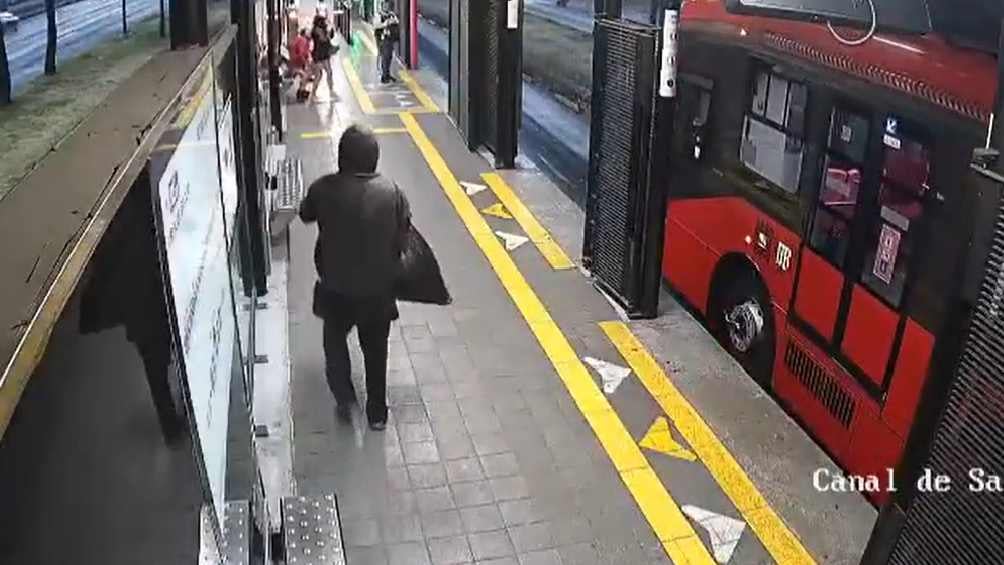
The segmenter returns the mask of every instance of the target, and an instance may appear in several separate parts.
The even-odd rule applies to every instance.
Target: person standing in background
[[[392,2],[384,1],[382,9],[378,14],[376,23],[374,27],[379,46],[381,73],[381,83],[385,84],[398,81],[391,73],[391,68],[395,44],[400,40],[400,22],[394,11]]]
[[[326,15],[319,13],[314,19],[311,35],[313,46],[312,56],[313,60],[312,73],[314,82],[308,102],[316,100],[316,92],[323,74],[326,78],[332,102],[337,99],[333,82],[333,75],[331,63],[331,58],[334,54],[336,48],[333,44],[332,31],[329,25]]]

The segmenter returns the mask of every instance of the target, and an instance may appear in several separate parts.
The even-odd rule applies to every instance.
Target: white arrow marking
[[[505,242],[505,246],[508,251],[513,251],[530,240],[526,237],[507,233],[500,231],[495,231],[496,235],[500,237]]]
[[[481,192],[488,188],[484,185],[462,181],[460,184],[464,187],[465,191],[468,196],[472,196]]]
[[[725,516],[691,505],[685,505],[680,508],[687,516],[701,525],[709,534],[715,559],[720,564],[727,564],[731,558],[740,541],[747,524],[740,520]]]
[[[609,395],[615,393],[620,384],[631,374],[631,369],[608,362],[590,357],[584,357],[583,360],[593,368],[601,377],[604,392]]]

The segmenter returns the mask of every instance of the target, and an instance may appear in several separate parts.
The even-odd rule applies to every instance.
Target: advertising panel
[[[212,70],[206,72],[195,96],[180,113],[175,125],[182,133],[157,182],[164,249],[177,324],[177,346],[183,361],[194,423],[210,493],[217,516],[222,524],[225,497],[228,421],[231,375],[236,334],[226,222],[218,151],[225,151],[217,137]],[[236,210],[236,191],[232,191],[227,209],[230,213]]]

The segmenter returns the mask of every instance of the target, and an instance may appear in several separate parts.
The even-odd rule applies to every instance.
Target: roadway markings
[[[667,377],[661,367],[623,322],[601,322],[600,326],[645,387],[666,413],[727,496],[749,524],[775,562],[786,564],[814,564],[814,560],[795,535],[770,506],[740,466],[693,407]]]
[[[496,235],[503,240],[506,251],[513,251],[529,241],[529,239],[523,236],[508,233],[501,231],[495,231]]]
[[[656,419],[638,445],[644,448],[670,456],[692,462],[698,460],[695,454],[674,439],[670,430],[670,426],[665,417],[660,416]]]
[[[498,218],[511,220],[513,217],[501,203],[496,203],[486,208],[482,209],[481,212],[486,215],[493,216]]]
[[[720,564],[727,564],[730,560],[741,539],[747,525],[743,521],[719,514],[691,505],[686,505],[681,508],[685,514],[704,528],[709,534],[715,559]]]
[[[589,424],[670,558],[677,564],[707,565],[715,562],[694,529],[647,461],[635,441],[539,298],[523,276],[512,258],[471,201],[443,158],[412,114],[400,114],[401,119],[451,204],[496,273],[501,283],[526,321],[582,414]]]
[[[488,188],[484,185],[462,181],[460,183],[463,188],[465,192],[468,196],[472,196],[484,191]]]
[[[481,176],[500,201],[510,212],[530,239],[552,267],[556,270],[565,270],[574,268],[574,264],[560,247],[516,195],[500,175],[493,173],[487,173]]]
[[[604,393],[608,395],[614,394],[622,383],[631,373],[631,369],[624,367],[602,360],[591,357],[584,357],[583,361],[593,368],[600,376]]]

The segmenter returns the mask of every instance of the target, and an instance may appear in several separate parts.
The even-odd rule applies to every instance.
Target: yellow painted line
[[[467,195],[443,158],[412,115],[402,114],[400,118],[465,226],[492,266],[501,282],[532,331],[580,410],[598,438],[631,494],[671,558],[679,565],[711,565],[715,562],[674,500],[658,478],[632,437],[607,400],[578,356],[503,246]]]
[[[541,224],[536,219],[499,174],[495,173],[486,173],[481,176],[487,184],[514,217],[517,222],[555,271],[575,268],[574,264]]]
[[[433,113],[437,113],[441,111],[437,105],[418,82],[407,69],[402,68],[399,73],[402,81],[406,84],[416,98],[426,111]]]
[[[301,139],[307,139],[305,140],[332,138],[337,136],[340,132],[326,131],[320,132],[307,132],[300,135]],[[408,133],[408,129],[402,128],[386,127],[388,128],[375,128],[371,131],[376,135],[393,134],[397,134]]]
[[[797,537],[774,511],[740,466],[693,407],[667,377],[658,363],[623,322],[604,322],[599,325],[651,394],[670,418],[723,490],[740,512],[775,561],[784,564],[814,564],[814,560]]]
[[[362,111],[367,114],[375,114],[376,110],[370,97],[363,85],[354,67],[348,57],[342,58],[342,65],[349,82]]]

